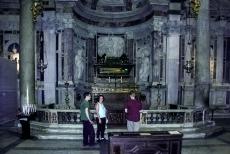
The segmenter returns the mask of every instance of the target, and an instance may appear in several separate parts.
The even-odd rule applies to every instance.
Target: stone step
[[[82,125],[57,125],[52,125],[41,123],[35,122],[31,122],[31,132],[32,136],[34,136],[40,139],[70,139],[68,140],[82,139]],[[207,124],[201,127],[182,128],[178,128],[172,127],[174,128],[166,127],[165,128],[159,127],[161,128],[152,127],[146,128],[148,127],[142,128],[139,130],[141,131],[176,131],[174,130],[179,131],[183,133],[183,137],[184,139],[199,138],[204,138],[219,132],[223,131],[223,127],[216,126],[212,123],[207,123]],[[113,126],[115,127],[108,127],[106,130],[105,135],[107,135],[109,131],[110,132],[125,132],[127,131],[126,127],[119,127]],[[96,127],[94,124],[95,129],[96,131]]]
[[[39,139],[53,139],[57,140],[55,139],[66,140],[82,140],[83,136],[82,138],[82,135],[67,135],[61,134],[63,135],[48,134],[38,134],[34,136]]]
[[[31,130],[40,132],[51,133],[57,133],[55,134],[60,133],[64,133],[68,134],[69,132],[69,134],[76,133],[80,133],[79,131],[83,132],[82,131],[82,128],[71,128],[73,127],[68,128],[64,128],[56,127],[58,128],[50,127],[52,128],[39,126],[33,125],[29,127],[31,128]]]
[[[223,119],[221,118],[225,119],[229,119],[230,117],[230,111],[226,112],[215,112],[213,116],[214,119]],[[210,116],[211,116],[211,115],[210,114]]]
[[[205,133],[206,136],[204,137],[208,137],[214,134],[223,132],[224,130],[224,128],[220,126],[212,126],[214,127],[209,127],[200,129],[196,132],[200,133],[198,132],[203,133]]]

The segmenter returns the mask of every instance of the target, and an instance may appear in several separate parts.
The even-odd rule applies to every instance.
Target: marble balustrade
[[[141,127],[192,127],[204,124],[210,120],[210,115],[209,110],[199,109],[168,109],[164,110],[142,110],[141,113]],[[38,109],[37,112],[37,116],[36,121],[44,123],[57,124],[81,124],[80,117],[80,110],[73,110],[53,109]],[[125,113],[122,111],[109,111],[108,116],[108,124],[114,125],[118,125],[125,124],[126,122],[125,117]],[[96,115],[95,110],[91,110],[91,116],[95,119]]]

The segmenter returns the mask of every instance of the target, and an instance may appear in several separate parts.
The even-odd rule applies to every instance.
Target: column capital
[[[224,32],[226,28],[227,22],[226,20],[220,20],[218,23],[218,28],[216,28],[217,30],[217,35],[223,36],[224,34]]]
[[[181,14],[181,2],[179,1],[180,2],[172,1],[169,3],[169,11],[167,11],[171,14],[173,14],[177,15]]]
[[[168,16],[167,27],[166,25],[167,32],[169,36],[172,35],[179,35],[181,32],[183,26],[184,28],[184,25],[180,18],[181,18],[181,15],[175,14],[169,14]]]
[[[153,19],[151,25],[153,27],[154,31],[160,31],[164,33],[166,32],[167,21],[167,17],[153,17]]]
[[[181,21],[178,21],[174,20],[172,21],[168,21],[167,26],[167,33],[169,36],[174,35],[179,35],[181,33],[183,25]]]
[[[224,34],[228,27],[227,26],[227,21],[211,21],[210,24],[210,32],[211,30],[210,34],[218,36],[220,35],[221,36]]]

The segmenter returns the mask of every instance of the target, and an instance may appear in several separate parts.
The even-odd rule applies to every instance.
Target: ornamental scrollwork
[[[37,22],[37,17],[42,14],[43,8],[43,6],[42,1],[38,0],[34,0],[34,2],[32,4],[32,9],[31,7],[33,21],[34,23]]]
[[[191,0],[191,3],[192,11],[196,17],[197,15],[198,17],[199,11],[201,4],[200,0]]]

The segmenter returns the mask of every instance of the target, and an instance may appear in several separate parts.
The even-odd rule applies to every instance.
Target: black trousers
[[[96,133],[97,138],[101,138],[99,137],[104,138],[105,127],[106,123],[106,118],[99,118],[101,119],[101,123],[99,123],[99,119],[97,118],[96,117],[97,127],[97,135]]]
[[[94,145],[95,143],[95,134],[93,126],[89,121],[83,121],[83,145]]]

